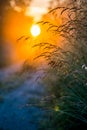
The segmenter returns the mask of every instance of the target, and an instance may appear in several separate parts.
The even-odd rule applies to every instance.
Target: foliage
[[[50,90],[50,95],[54,95],[56,97],[54,102],[51,102],[48,113],[46,116],[45,121],[42,121],[42,127],[40,127],[40,129],[47,130],[71,130],[81,128],[79,129],[86,130],[87,128],[87,82],[86,84],[87,78],[87,56],[87,36],[86,38],[87,30],[87,10],[85,5],[83,4],[80,6],[76,5],[76,4],[72,6],[68,7],[58,7],[49,12],[53,14],[54,16],[59,10],[60,12],[60,18],[61,16],[63,21],[60,26],[56,25],[54,25],[48,21],[47,22],[42,21],[38,24],[43,24],[43,26],[48,25],[48,30],[46,30],[56,34],[58,36],[56,37],[61,37],[61,39],[58,44],[54,44],[46,42],[47,43],[39,43],[34,46],[39,46],[43,49],[43,53],[36,58],[41,57],[43,56],[47,61],[50,68],[45,71],[47,72],[44,79],[44,83],[45,83],[48,90],[49,92]]]

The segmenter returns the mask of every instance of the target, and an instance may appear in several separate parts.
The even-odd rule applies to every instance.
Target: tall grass
[[[39,129],[52,130],[72,130],[77,129],[86,130],[87,128],[87,77],[87,28],[87,9],[84,3],[83,3],[79,6],[75,4],[67,6],[68,7],[58,7],[49,12],[49,13],[53,14],[53,15],[59,11],[60,11],[59,17],[60,16],[61,17],[63,21],[61,25],[53,25],[51,22],[41,21],[40,24],[42,23],[43,25],[44,26],[48,24],[48,29],[47,31],[54,33],[59,37],[61,37],[61,42],[58,43],[60,44],[54,44],[46,42],[47,43],[39,43],[34,46],[39,46],[43,49],[43,53],[36,58],[42,56],[46,59],[49,66],[49,69],[47,69],[45,78],[44,79],[44,83],[46,86],[51,95],[55,96],[54,100],[56,101],[52,102],[51,101],[49,112],[47,115],[47,120],[44,120],[47,122],[42,122],[42,128]]]

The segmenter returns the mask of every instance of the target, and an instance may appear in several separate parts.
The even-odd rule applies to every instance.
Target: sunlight
[[[39,26],[37,25],[32,25],[31,30],[31,34],[35,37],[39,35],[41,31]]]

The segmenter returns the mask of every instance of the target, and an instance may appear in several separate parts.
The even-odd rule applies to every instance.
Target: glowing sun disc
[[[41,31],[39,26],[37,25],[32,25],[31,30],[31,34],[34,36],[38,36],[40,34],[40,30]]]

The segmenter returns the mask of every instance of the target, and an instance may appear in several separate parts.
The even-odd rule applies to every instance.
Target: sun
[[[38,25],[32,25],[31,30],[31,34],[35,37],[39,35],[41,31],[40,28],[40,26]]]

